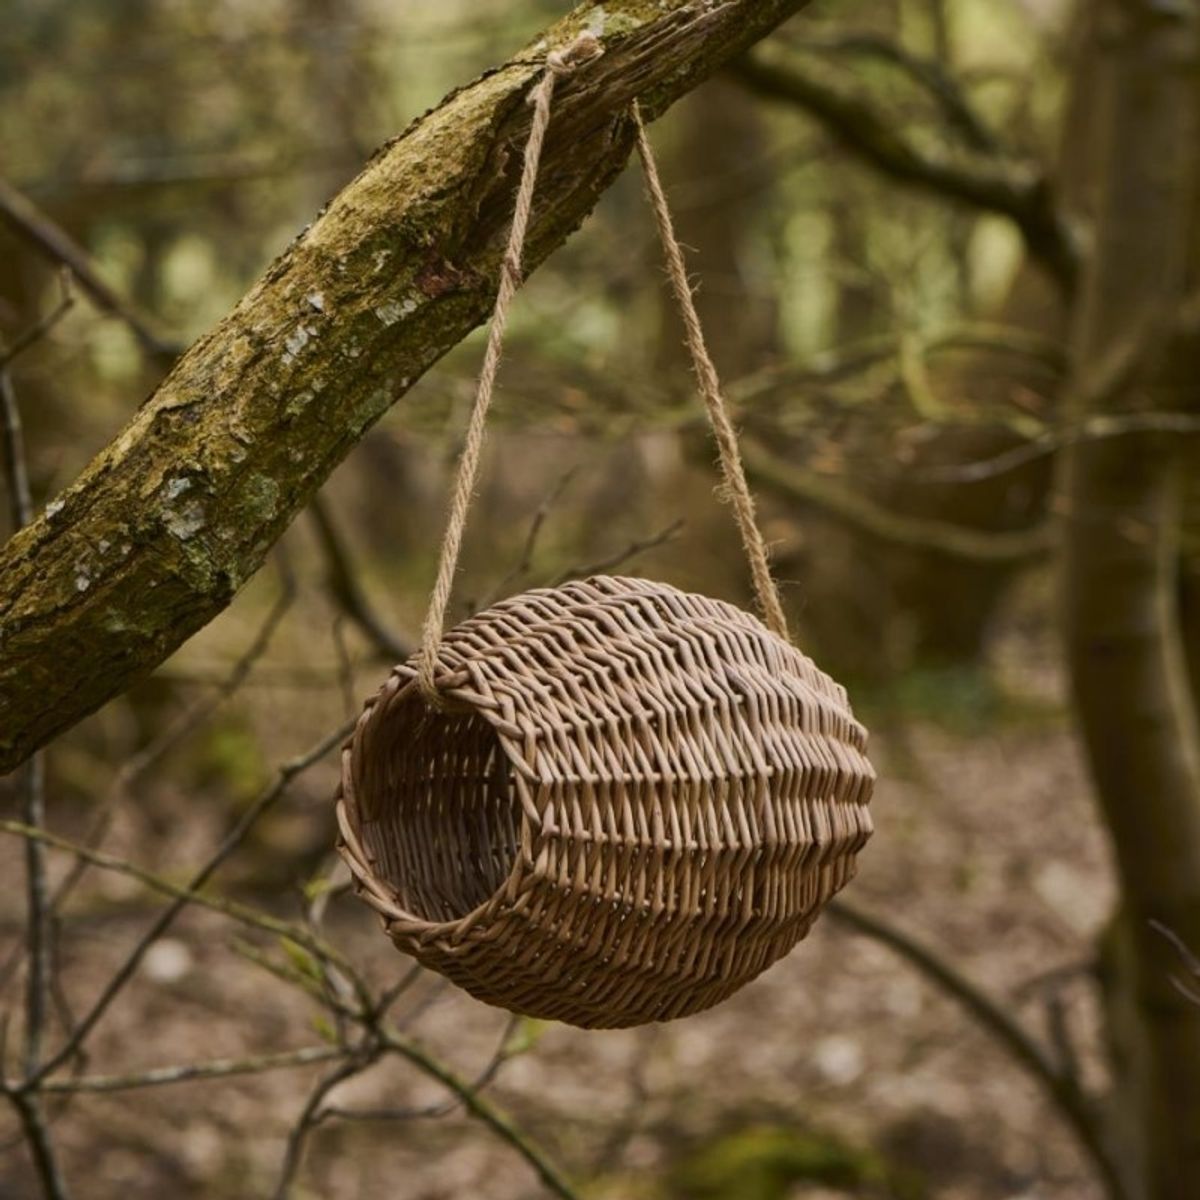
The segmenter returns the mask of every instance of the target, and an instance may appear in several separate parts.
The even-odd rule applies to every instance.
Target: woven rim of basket
[[[357,893],[380,914],[387,932],[394,937],[405,937],[425,944],[431,941],[458,943],[505,902],[515,898],[517,881],[534,863],[521,850],[543,831],[541,816],[529,803],[521,802],[519,834],[507,875],[480,904],[458,917],[444,921],[430,920],[402,907],[396,899],[396,888],[377,872],[374,858],[361,838],[361,811],[353,780],[353,761],[370,729],[389,720],[394,709],[405,703],[428,705],[419,692],[414,666],[400,663],[364,709],[342,751],[341,778],[336,799],[336,814],[340,835],[338,849],[354,877]],[[510,768],[528,780],[537,778],[532,769],[517,752],[513,743],[521,734],[520,728],[505,721],[488,698],[469,689],[466,670],[439,675],[438,690],[452,712],[473,714],[487,721]]]

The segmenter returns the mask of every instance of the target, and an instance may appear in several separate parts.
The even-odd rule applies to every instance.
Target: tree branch
[[[805,49],[833,55],[872,57],[895,66],[932,97],[942,111],[948,128],[962,138],[965,144],[978,151],[991,154],[1003,153],[1000,142],[973,106],[968,96],[950,71],[938,59],[928,59],[912,53],[899,43],[884,36],[870,33],[851,33],[822,40],[806,38],[803,44]]]
[[[81,1046],[136,971],[146,952],[166,931],[182,911],[191,903],[200,901],[196,894],[225,860],[233,853],[256,822],[286,791],[292,780],[320,760],[343,741],[353,726],[348,723],[304,753],[284,764],[279,770],[274,781],[257,797],[206,861],[189,879],[185,887],[178,890],[175,898],[151,924],[101,991],[64,1046],[25,1079],[22,1089],[29,1090],[69,1059]],[[72,852],[99,866],[112,862],[110,857],[72,845]],[[29,827],[8,821],[0,821],[0,829],[29,837],[38,836]],[[43,833],[38,840],[54,844],[61,842]],[[225,904],[224,911],[234,912],[235,905]],[[152,885],[149,875],[141,873],[140,878]],[[134,874],[133,867],[127,867],[128,873]]]
[[[327,566],[327,577],[330,594],[342,613],[360,629],[384,658],[392,663],[405,661],[412,652],[412,647],[389,627],[377,614],[367,598],[342,537],[326,501],[317,494],[310,503],[309,508]]]
[[[583,6],[544,33],[532,49],[453,94],[380,151],[219,325],[189,350],[127,428],[39,518],[0,552],[0,772],[8,769],[159,663],[221,610],[261,564],[268,548],[372,423],[490,310],[511,210],[516,157],[528,129],[527,93],[542,71],[545,48],[567,43],[586,25],[599,33],[606,53],[559,85],[525,254],[532,270],[573,232],[624,166],[633,138],[628,109],[635,97],[652,117],[804,5],[805,0],[611,0]]]
[[[446,1086],[461,1103],[468,1113],[479,1120],[520,1153],[534,1169],[542,1182],[550,1192],[564,1200],[578,1200],[578,1196],[566,1179],[534,1143],[522,1133],[502,1111],[475,1091],[471,1085],[434,1058],[417,1043],[397,1036],[388,1030],[381,1030],[382,1039],[388,1049],[400,1055]]]
[[[45,1200],[69,1200],[69,1194],[53,1149],[37,1097],[19,1092],[8,1092],[9,1096],[15,1108],[39,1178],[41,1182]]]
[[[1127,1194],[1101,1122],[1090,1100],[1081,1092],[1074,1077],[1060,1070],[1023,1026],[990,997],[933,951],[880,917],[874,916],[839,898],[828,905],[829,916],[862,934],[890,947],[972,1015],[994,1037],[1039,1085],[1043,1092],[1069,1124],[1104,1182],[1105,1194],[1113,1200],[1127,1200]]]
[[[806,501],[888,543],[979,562],[1019,562],[1048,553],[1053,544],[1053,529],[1047,525],[1016,531],[992,531],[978,530],[943,520],[910,516],[888,509],[866,497],[782,459],[755,439],[743,435],[742,452],[748,473],[757,482],[791,496]]]
[[[41,843],[31,839],[25,843],[27,976],[26,983],[24,1072],[28,1078],[41,1068],[47,1001],[53,991],[54,957],[44,850]],[[69,308],[69,290],[64,286],[62,303],[0,357],[0,421],[8,479],[11,523],[17,532],[32,520],[33,510],[20,409],[10,378],[9,365],[18,355],[48,333]],[[47,1200],[67,1200],[67,1188],[37,1096],[15,1095],[5,1087],[17,1113]],[[23,766],[18,783],[23,821],[40,830],[45,826],[46,754],[35,752]]]
[[[341,1062],[320,1078],[310,1091],[307,1099],[288,1136],[278,1182],[272,1194],[273,1200],[287,1200],[292,1194],[296,1175],[301,1165],[308,1135],[316,1126],[319,1111],[327,1095],[344,1081],[369,1069],[378,1059],[382,1051],[375,1047],[364,1053],[349,1053]]]
[[[45,1093],[73,1094],[82,1093],[105,1093],[140,1089],[247,1074],[260,1074],[271,1071],[306,1066],[344,1056],[346,1052],[342,1047],[334,1045],[315,1045],[290,1051],[187,1063],[124,1074],[82,1076],[73,1078],[44,1080],[38,1086],[38,1090]]]
[[[0,177],[0,218],[21,238],[52,263],[67,268],[80,286],[101,309],[123,321],[130,329],[143,349],[152,356],[170,363],[182,349],[154,329],[152,322],[104,281],[87,252],[25,196],[5,180]]]
[[[1035,170],[988,155],[941,157],[920,148],[902,133],[895,122],[878,111],[854,91],[804,70],[794,58],[786,64],[757,54],[738,60],[731,69],[736,78],[760,96],[794,105],[820,122],[838,141],[885,175],[964,204],[1007,216],[1018,226],[1029,250],[1066,290],[1072,286],[1077,270],[1078,251],[1064,215],[1057,209],[1047,179]]]

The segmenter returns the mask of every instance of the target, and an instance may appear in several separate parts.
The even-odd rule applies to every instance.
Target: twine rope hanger
[[[531,213],[541,153],[551,114],[551,101],[557,80],[604,52],[598,38],[585,31],[567,48],[547,54],[546,70],[530,96],[533,112],[507,245],[501,263],[500,278],[476,392],[453,487],[449,515],[439,555],[438,569],[423,625],[417,668],[417,684],[426,702],[439,709],[444,705],[434,675],[466,523],[475,486],[510,306],[522,280],[522,255]],[[732,506],[751,575],[757,603],[769,630],[788,641],[786,618],[769,563],[767,547],[756,520],[754,499],[746,480],[738,440],[702,330],[686,268],[637,100],[631,104],[637,147],[672,289],[684,324],[685,340],[718,452],[722,478],[722,495]]]

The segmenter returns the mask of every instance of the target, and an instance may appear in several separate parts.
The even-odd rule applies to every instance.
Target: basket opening
[[[430,709],[412,687],[387,715],[387,725],[379,740],[388,752],[373,757],[362,785],[366,822],[363,836],[376,858],[376,872],[394,888],[398,904],[417,918],[437,923],[458,920],[484,903],[502,887],[511,872],[520,844],[522,813],[510,764],[489,721],[477,712],[440,712]]]

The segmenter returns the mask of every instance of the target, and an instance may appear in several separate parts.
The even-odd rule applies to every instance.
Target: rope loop
[[[510,306],[522,279],[522,256],[531,213],[541,152],[550,119],[551,101],[556,81],[604,53],[597,35],[584,31],[569,46],[546,55],[545,71],[528,98],[533,110],[514,207],[513,220],[501,262],[499,281],[483,362],[453,487],[448,521],[440,551],[437,573],[425,617],[417,663],[417,684],[426,702],[439,710],[445,705],[436,683],[437,660],[463,536],[476,481]],[[767,548],[756,522],[753,498],[746,480],[735,429],[727,411],[716,370],[707,351],[680,247],[636,100],[631,109],[639,153],[671,283],[683,319],[686,341],[717,447],[722,475],[722,495],[733,507],[760,610],[772,631],[787,639],[786,619],[770,569]]]

